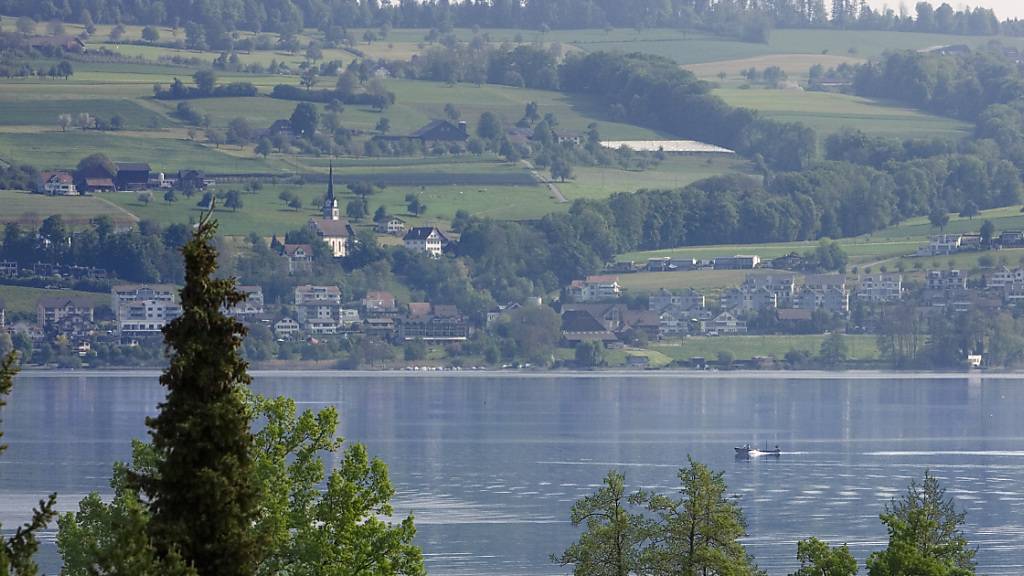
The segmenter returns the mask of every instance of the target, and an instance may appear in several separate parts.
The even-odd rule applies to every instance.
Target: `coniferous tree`
[[[923,483],[911,482],[905,495],[886,507],[886,512],[880,516],[889,531],[889,545],[885,550],[871,554],[867,561],[868,575],[873,576],[900,576],[906,574],[914,574],[924,576],[969,576],[974,574],[976,549],[971,548],[961,529],[965,521],[965,513],[958,510],[953,499],[945,497],[945,490],[930,472],[926,471]]]
[[[159,381],[167,388],[167,398],[159,407],[159,416],[147,419],[158,463],[152,471],[133,474],[132,479],[150,499],[149,535],[160,556],[178,553],[201,576],[252,576],[259,559],[260,547],[252,527],[257,517],[258,489],[252,470],[250,419],[240,392],[251,382],[239,351],[246,328],[221,312],[224,307],[240,303],[245,296],[235,290],[235,279],[215,279],[217,253],[212,243],[217,226],[208,213],[182,251],[185,259],[185,286],[181,292],[182,315],[164,328],[165,341],[171,354],[170,365]]]

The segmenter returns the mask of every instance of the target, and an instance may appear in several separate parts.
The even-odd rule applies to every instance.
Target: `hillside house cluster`
[[[35,186],[36,193],[54,196],[74,196],[99,192],[132,191],[171,189],[201,191],[215,184],[214,180],[207,178],[203,172],[189,169],[179,170],[175,176],[154,171],[148,163],[130,162],[114,162],[112,170],[97,166],[84,171],[64,170],[60,169],[41,172]]]

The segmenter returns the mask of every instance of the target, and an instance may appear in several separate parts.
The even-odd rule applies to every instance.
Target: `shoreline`
[[[281,376],[293,378],[351,377],[356,378],[410,378],[431,379],[452,378],[469,379],[492,378],[547,379],[599,379],[606,378],[649,379],[667,379],[672,378],[688,380],[745,378],[765,378],[795,380],[854,380],[877,379],[918,380],[967,380],[971,381],[1024,379],[1024,371],[1008,372],[939,372],[880,370],[825,371],[817,370],[800,371],[778,370],[762,370],[707,371],[663,369],[647,371],[641,370],[549,371],[473,370],[451,371],[363,370],[308,370],[275,369],[271,370],[250,370],[249,374],[254,378]],[[75,369],[24,369],[19,373],[18,378],[65,377],[157,377],[163,372],[159,369]]]

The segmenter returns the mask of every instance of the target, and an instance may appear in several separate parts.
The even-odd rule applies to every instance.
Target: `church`
[[[347,257],[350,240],[354,238],[354,233],[348,221],[341,219],[339,204],[334,192],[333,163],[331,167],[327,192],[322,209],[322,217],[316,218],[311,218],[308,225],[311,230],[329,246],[335,258]]]

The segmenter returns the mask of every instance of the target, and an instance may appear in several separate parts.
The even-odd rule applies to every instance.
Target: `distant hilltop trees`
[[[346,28],[427,28],[444,31],[452,27],[517,28],[540,30],[614,27],[635,28],[666,27],[698,29],[755,42],[766,41],[771,28],[824,27],[933,32],[976,35],[1024,34],[1024,24],[1016,21],[999,22],[993,10],[978,8],[956,11],[946,2],[937,7],[927,2],[916,3],[914,11],[876,10],[859,0],[607,0],[466,0],[459,2],[444,0],[407,1],[386,3],[375,0],[209,0],[201,3],[172,0],[82,0],[52,1],[0,0],[0,13],[43,21],[61,20],[88,23],[117,23],[184,27],[195,45],[221,49],[230,42],[232,30],[254,30],[293,35],[305,28],[319,28],[330,37],[341,37]],[[155,41],[152,31],[146,41]]]

